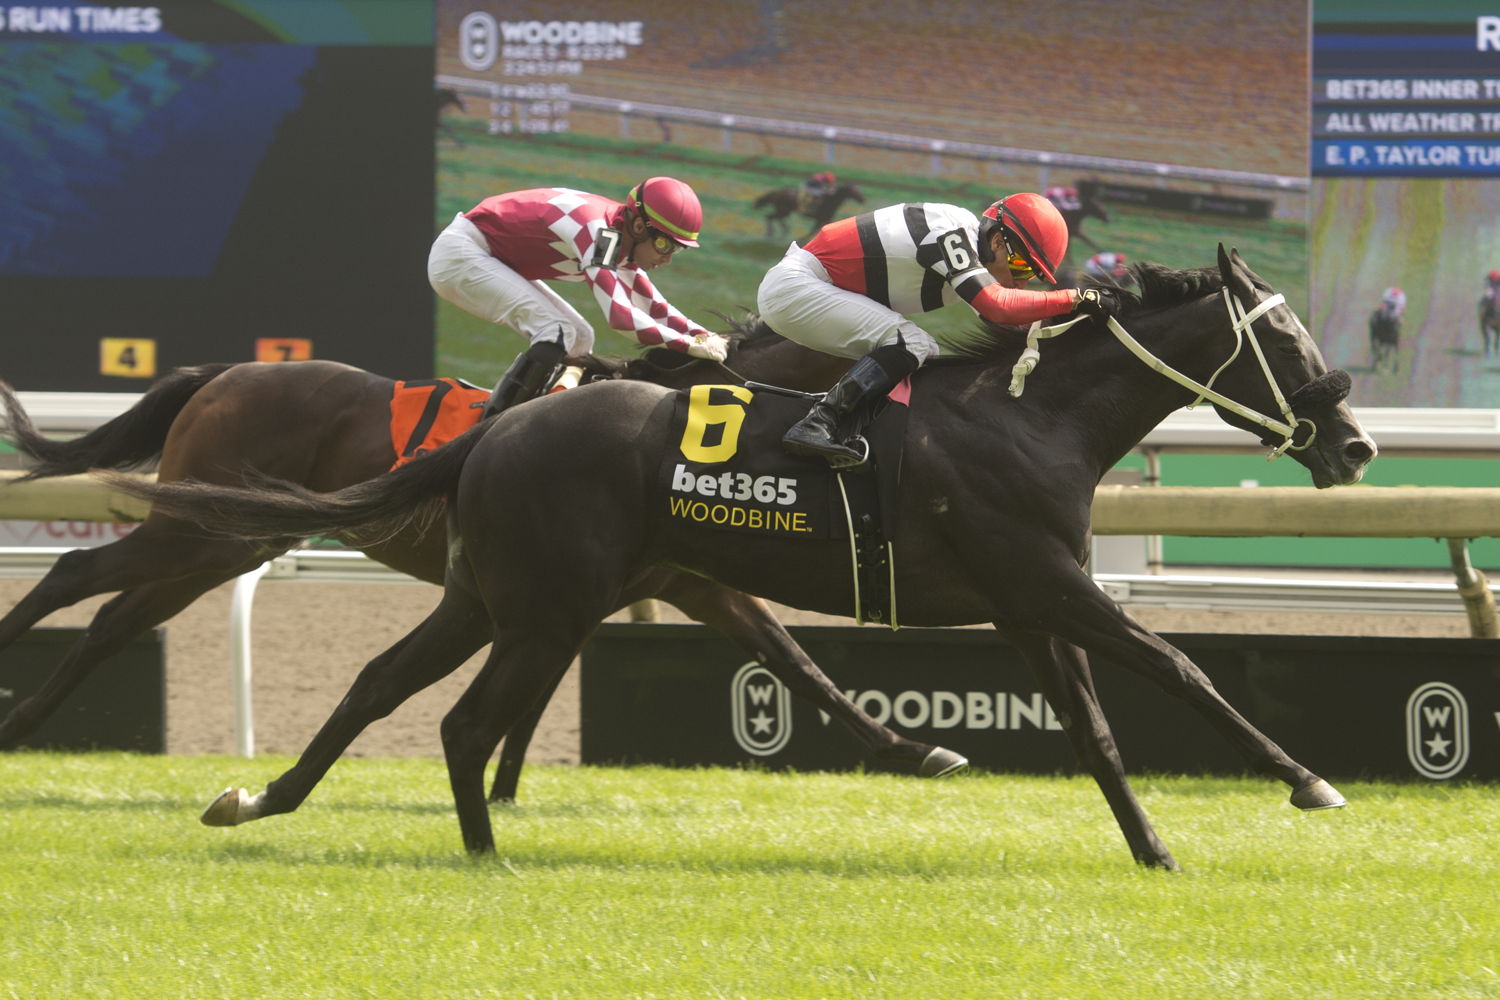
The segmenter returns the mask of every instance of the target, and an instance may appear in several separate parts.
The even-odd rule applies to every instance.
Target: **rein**
[[[1190,409],[1207,400],[1282,438],[1282,443],[1274,447],[1266,458],[1271,461],[1288,451],[1301,451],[1310,446],[1317,435],[1317,425],[1309,419],[1296,416],[1276,381],[1253,329],[1254,321],[1285,300],[1281,293],[1273,294],[1248,311],[1226,286],[1222,293],[1236,341],[1230,357],[1215,370],[1206,383],[1201,383],[1171,367],[1134,339],[1113,316],[1107,318],[1107,327],[1115,338],[1151,370],[1196,393]],[[1264,415],[1214,390],[1213,383],[1239,355],[1247,339],[1280,411],[1282,419]],[[1024,382],[1040,362],[1039,341],[1060,335],[1087,317],[1081,314],[1064,323],[1045,327],[1039,321],[1033,324],[1027,335],[1027,345],[1013,369],[1009,394],[1018,398],[1024,390]],[[1348,377],[1340,372],[1328,372],[1297,390],[1293,398],[1337,392],[1339,383],[1347,385]],[[1293,444],[1298,428],[1305,425],[1312,431],[1301,445]]]

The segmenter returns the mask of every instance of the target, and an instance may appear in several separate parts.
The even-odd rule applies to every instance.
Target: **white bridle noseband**
[[[1311,446],[1318,429],[1312,421],[1295,415],[1275,379],[1253,329],[1253,322],[1271,309],[1286,302],[1282,293],[1273,294],[1248,311],[1226,286],[1222,293],[1235,336],[1234,349],[1226,361],[1218,367],[1206,383],[1201,383],[1171,367],[1139,343],[1112,317],[1107,318],[1107,327],[1117,340],[1152,370],[1197,394],[1189,409],[1207,400],[1284,439],[1282,443],[1273,448],[1266,460],[1273,460],[1289,450],[1299,451]],[[1282,416],[1281,420],[1259,413],[1211,388],[1217,378],[1238,356],[1247,339],[1250,344]],[[1027,346],[1013,369],[1009,394],[1016,398],[1022,394],[1026,377],[1034,371],[1040,360],[1039,341],[1060,335],[1087,317],[1079,315],[1062,324],[1044,327],[1038,322],[1033,324],[1027,335]],[[1312,431],[1301,445],[1293,445],[1298,426],[1308,426]]]

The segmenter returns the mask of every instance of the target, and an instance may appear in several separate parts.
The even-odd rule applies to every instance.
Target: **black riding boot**
[[[481,420],[497,414],[514,405],[531,399],[541,390],[564,355],[563,344],[553,341],[542,341],[532,345],[514,360],[495,387],[482,412]]]
[[[801,421],[791,427],[782,439],[784,447],[794,454],[823,457],[834,468],[844,468],[861,464],[868,458],[867,450],[852,448],[841,439],[840,424],[848,420],[851,438],[857,437],[868,421],[876,403],[893,389],[899,381],[917,367],[917,360],[902,347],[878,349],[855,363]]]

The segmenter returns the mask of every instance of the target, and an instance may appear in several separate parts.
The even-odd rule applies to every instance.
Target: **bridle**
[[[1289,400],[1280,390],[1253,327],[1253,322],[1274,307],[1285,304],[1284,294],[1275,293],[1248,310],[1226,285],[1221,291],[1235,337],[1234,351],[1203,384],[1171,367],[1134,339],[1111,315],[1105,324],[1115,338],[1150,369],[1197,394],[1189,410],[1206,400],[1283,440],[1270,451],[1268,462],[1289,451],[1302,451],[1316,439],[1317,427],[1313,420],[1295,415],[1294,407],[1319,402],[1338,402],[1347,396],[1351,380],[1346,372],[1332,369],[1293,391]],[[1263,414],[1228,397],[1213,388],[1213,384],[1238,356],[1248,340],[1280,412],[1281,419]],[[1013,369],[1009,395],[1019,397],[1024,390],[1024,380],[1040,362],[1039,341],[1060,335],[1087,317],[1081,314],[1064,323],[1045,327],[1039,322],[1032,324],[1027,336],[1027,346]],[[1301,427],[1308,427],[1307,437],[1299,444],[1293,443]],[[1293,312],[1299,329],[1305,330]]]

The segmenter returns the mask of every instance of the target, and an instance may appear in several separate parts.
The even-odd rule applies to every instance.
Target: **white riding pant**
[[[481,231],[460,213],[436,238],[429,254],[428,273],[431,286],[442,298],[479,317],[495,323],[509,325],[526,336],[531,344],[544,340],[561,341],[569,357],[589,353],[594,345],[594,329],[574,307],[542,282],[527,279],[493,256]]]
[[[759,317],[782,336],[810,348],[840,357],[859,358],[878,348],[900,342],[921,364],[939,353],[939,346],[930,334],[901,314],[866,296],[835,286],[818,258],[793,243],[782,260],[770,269],[759,287],[758,302]]]

